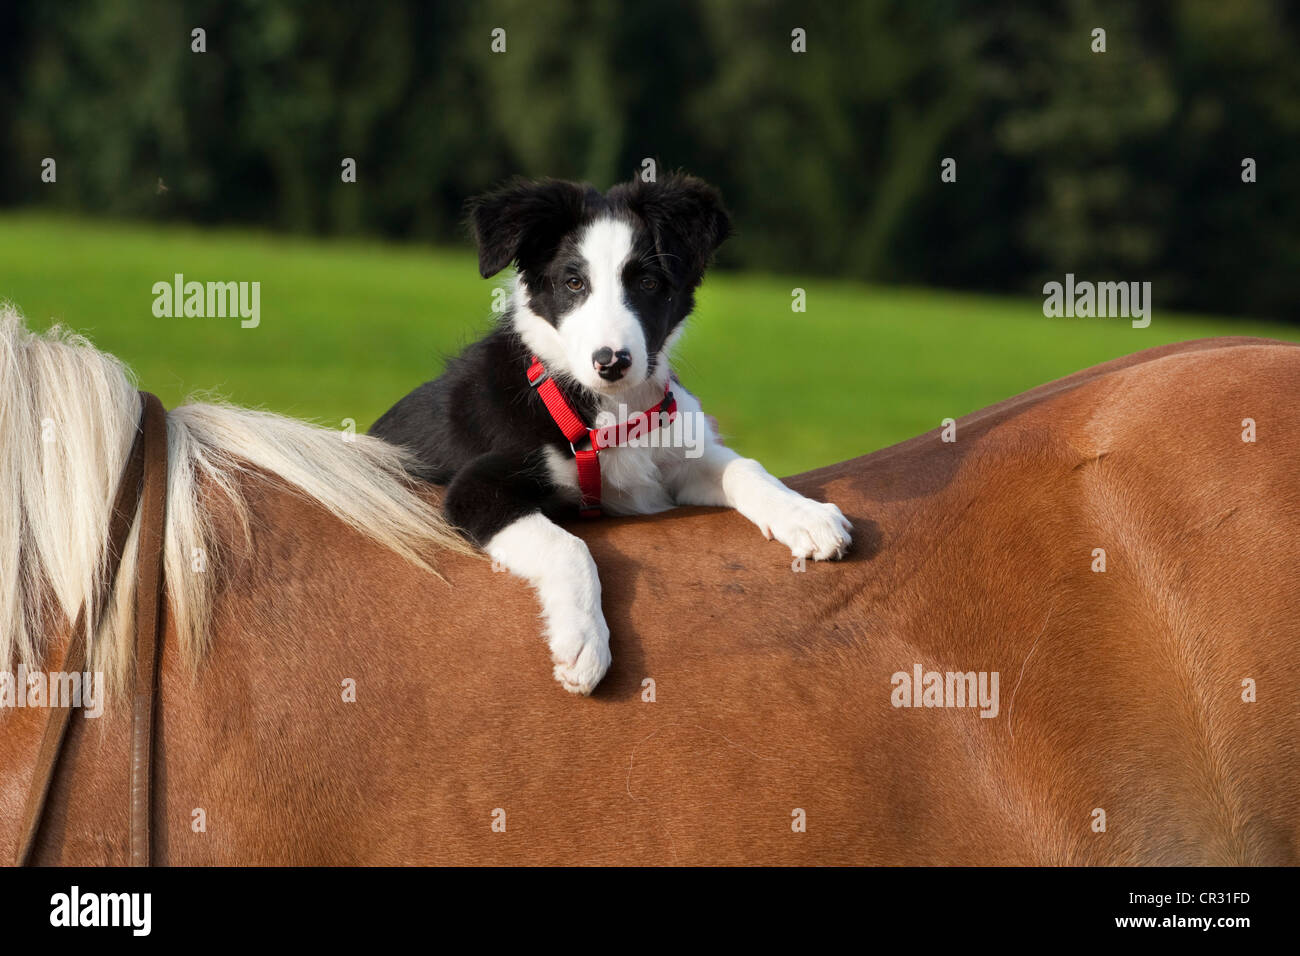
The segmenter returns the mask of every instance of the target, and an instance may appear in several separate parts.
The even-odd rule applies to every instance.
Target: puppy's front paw
[[[766,537],[776,539],[790,548],[793,556],[821,560],[841,557],[850,547],[852,526],[837,506],[797,496],[793,497],[776,509],[763,530]]]
[[[609,631],[602,615],[597,611],[595,616],[583,619],[575,615],[562,624],[558,620],[548,626],[549,645],[554,663],[554,677],[567,691],[585,696],[590,694],[608,670],[612,659],[609,647]]]

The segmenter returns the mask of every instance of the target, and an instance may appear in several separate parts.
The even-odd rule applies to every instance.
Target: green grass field
[[[336,426],[351,417],[361,431],[410,388],[436,374],[445,355],[478,336],[489,323],[493,282],[479,279],[472,250],[287,238],[254,233],[56,219],[25,215],[0,216],[0,298],[12,301],[36,328],[57,320],[84,333],[135,368],[142,386],[156,392],[169,407],[195,391],[212,391],[240,404],[260,406]],[[1300,339],[1295,328],[1160,312],[1158,288],[1151,326],[1141,330],[1119,319],[1047,319],[1038,298],[997,298],[879,287],[810,277],[719,273],[707,279],[676,363],[679,375],[717,419],[733,448],[762,459],[775,473],[788,474],[884,447],[1025,389],[1113,357],[1174,341],[1229,333]],[[261,323],[257,329],[242,329],[237,318],[155,318],[151,287],[179,272],[188,280],[261,281]],[[807,312],[791,313],[792,288],[807,290]]]

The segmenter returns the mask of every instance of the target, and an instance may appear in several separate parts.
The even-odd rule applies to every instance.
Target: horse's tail
[[[41,335],[28,331],[16,310],[0,305],[0,667],[16,661],[36,668],[59,612],[71,620],[84,603],[92,621],[103,607],[102,623],[90,652],[91,665],[120,687],[130,666],[133,599],[136,533],[128,540],[113,595],[105,594],[101,582],[111,501],[140,417],[140,400],[131,374],[117,359],[94,348],[86,339],[56,327]],[[185,658],[196,663],[206,646],[206,628],[222,560],[211,506],[221,501],[224,521],[232,517],[250,546],[252,539],[244,487],[254,479],[275,481],[322,505],[340,520],[418,566],[433,571],[428,558],[433,549],[471,550],[408,476],[408,454],[369,435],[348,435],[271,413],[218,404],[186,404],[167,413],[168,471],[164,566],[171,617]]]

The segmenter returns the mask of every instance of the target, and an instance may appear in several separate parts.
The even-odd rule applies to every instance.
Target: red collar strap
[[[527,375],[529,384],[538,391],[554,421],[569,442],[575,456],[582,499],[579,512],[583,518],[598,517],[601,513],[601,474],[598,456],[600,449],[628,444],[630,439],[639,438],[676,418],[677,410],[675,399],[666,383],[663,399],[653,407],[630,417],[627,421],[601,428],[590,429],[574,411],[538,357],[533,356]],[[586,446],[579,449],[579,442]]]

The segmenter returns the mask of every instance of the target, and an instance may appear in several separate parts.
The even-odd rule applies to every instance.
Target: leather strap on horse
[[[137,552],[135,689],[133,721],[130,834],[132,866],[149,866],[152,860],[151,832],[153,744],[160,657],[160,633],[163,593],[163,557],[167,471],[167,437],[165,411],[160,401],[151,393],[141,393],[144,404],[142,420],[145,443],[142,500]]]
[[[110,518],[105,552],[102,596],[105,603],[111,599],[126,544],[138,507],[140,514],[136,561],[135,660],[130,779],[130,853],[132,866],[148,866],[152,860],[150,832],[152,791],[153,736],[156,706],[163,585],[162,551],[166,493],[167,449],[165,410],[155,395],[141,391],[142,411],[135,438],[120,477]],[[30,865],[73,708],[51,706],[23,813],[16,858],[17,866]],[[61,671],[80,674],[86,666],[88,640],[98,632],[99,619],[88,622],[84,605],[78,612],[70,632]]]

